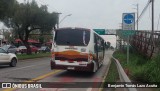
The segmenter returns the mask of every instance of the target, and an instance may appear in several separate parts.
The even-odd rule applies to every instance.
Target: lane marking
[[[6,73],[17,70],[22,69],[29,68],[34,66],[45,65],[43,64],[47,64],[49,63],[44,63],[42,64],[36,65],[32,65],[23,67],[17,68],[11,70],[5,71],[0,72],[0,75],[2,73]]]
[[[48,73],[38,77],[28,81],[26,81],[27,83],[32,82],[38,81],[50,76],[57,73],[62,72],[62,70],[55,70],[55,71]]]
[[[38,81],[50,76],[60,72],[62,72],[62,70],[55,70],[55,71],[45,74],[36,78],[32,79],[28,81],[22,82],[23,83],[30,83]],[[11,88],[7,89],[2,90],[4,91],[14,91],[19,89],[21,88]]]

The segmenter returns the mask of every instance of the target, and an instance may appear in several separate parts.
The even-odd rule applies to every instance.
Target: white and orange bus
[[[52,45],[52,50],[51,69],[59,69],[68,70],[83,71],[96,72],[103,63],[104,56],[105,52],[105,43],[104,39],[91,29],[79,28],[60,28],[56,30],[55,31],[55,35],[53,39],[54,41]]]

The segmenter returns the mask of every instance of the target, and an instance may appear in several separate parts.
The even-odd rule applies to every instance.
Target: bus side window
[[[96,45],[96,35],[94,33],[94,50],[96,47],[95,48]]]
[[[54,40],[53,38],[54,42],[57,38],[57,31],[55,31],[54,36]]]
[[[94,43],[96,43],[97,39],[96,40],[96,35],[94,33]]]
[[[94,48],[95,52],[99,51],[97,49],[97,37],[95,33],[94,36]]]

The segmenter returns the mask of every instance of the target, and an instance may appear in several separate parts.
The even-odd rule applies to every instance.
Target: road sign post
[[[128,34],[127,45],[127,65],[129,62],[129,39],[130,41],[129,37],[130,38]]]
[[[127,65],[129,62],[129,44],[130,36],[132,36],[136,33],[135,32],[134,30],[121,30],[120,32],[123,37],[127,38]]]

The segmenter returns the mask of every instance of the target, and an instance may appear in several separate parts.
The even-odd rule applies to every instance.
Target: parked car
[[[27,52],[27,48],[24,46],[20,46],[17,48],[17,52],[22,54]]]
[[[16,55],[12,53],[8,53],[7,51],[2,48],[0,48],[0,65],[10,65],[11,67],[15,67],[18,61],[17,56]]]
[[[19,53],[24,54],[22,53],[27,53],[27,48],[24,46],[19,46],[17,50],[18,50]],[[32,45],[30,45],[31,50],[32,54],[33,52],[36,53],[38,52],[38,48]]]
[[[38,49],[38,52],[42,52],[47,53],[45,52],[50,52],[50,48],[47,46],[40,46],[42,47]]]
[[[13,45],[6,45],[2,46],[2,48],[3,49],[9,53],[13,53],[16,54],[17,52],[17,47]]]
[[[38,48],[36,46],[30,45],[31,49],[31,52],[33,52],[37,53],[38,52]]]

